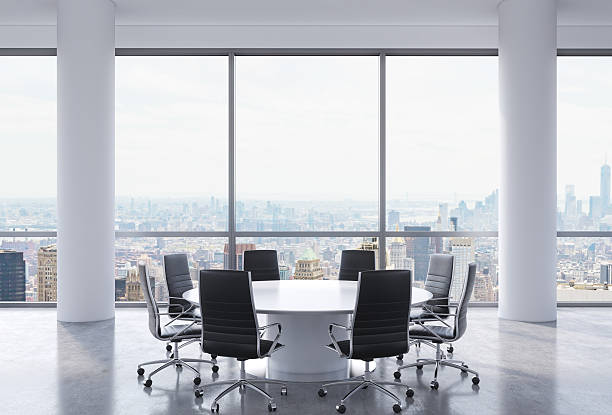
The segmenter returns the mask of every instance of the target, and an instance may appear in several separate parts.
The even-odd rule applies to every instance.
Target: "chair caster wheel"
[[[393,408],[394,413],[400,413],[402,409],[400,405],[399,404],[395,404],[394,403]]]
[[[399,379],[401,378],[401,374],[400,371],[395,371],[393,375],[395,379]]]
[[[397,360],[403,360],[403,354],[400,354],[396,356]]]
[[[219,404],[214,404],[216,405],[211,406],[211,411],[212,413],[216,412],[219,413]]]
[[[288,392],[287,388],[288,387],[284,386],[282,387],[281,388],[281,396],[287,396]]]
[[[327,395],[327,391],[322,388],[318,390],[318,393],[319,397],[325,397]]]
[[[172,349],[172,345],[168,344],[167,346],[166,344],[166,350],[170,352],[171,350],[172,352],[173,347]]]
[[[144,386],[149,388],[149,386],[150,388],[152,384],[152,380],[151,379],[148,379],[144,382]]]
[[[437,381],[433,381],[430,383],[430,387],[435,390],[438,390],[439,386],[439,383]]]
[[[268,405],[268,410],[269,412],[273,412],[276,411],[277,407],[275,403],[273,402],[269,402]]]
[[[449,353],[453,353],[454,352],[454,348],[453,346],[449,346],[447,349],[448,354]]]
[[[478,385],[480,381],[480,380],[478,376],[474,376],[472,379],[472,383],[475,385]]]
[[[422,370],[423,369],[423,365],[416,365],[416,369],[418,370]]]
[[[201,379],[200,377],[196,377],[193,379],[193,383],[196,385],[199,385],[201,383]]]
[[[215,365],[212,366],[212,370],[215,374],[216,373],[219,371],[219,366]]]
[[[338,412],[342,414],[346,411],[346,408],[344,404],[340,404],[336,406],[337,413]]]
[[[197,398],[201,398],[203,395],[203,391],[199,389],[196,389],[195,392],[195,397]]]
[[[137,373],[139,376],[143,376],[145,371],[144,370],[143,368],[139,368],[137,369]]]
[[[410,388],[408,388],[406,392],[406,397],[411,398],[414,396],[414,390]]]

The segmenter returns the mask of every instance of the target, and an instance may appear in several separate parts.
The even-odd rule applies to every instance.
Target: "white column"
[[[76,322],[104,320],[114,317],[114,55],[114,3],[110,0],[59,0],[57,14],[58,116],[58,320]]]
[[[500,102],[502,126],[499,241],[500,282],[499,287],[499,317],[507,319],[533,322],[556,321],[556,85],[556,0],[503,0],[499,6],[499,58]]]

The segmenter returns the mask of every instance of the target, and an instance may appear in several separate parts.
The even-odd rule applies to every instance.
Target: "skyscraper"
[[[308,249],[301,258],[296,263],[295,273],[292,279],[318,280],[323,279],[324,274],[322,269],[320,265],[320,261],[315,255],[313,250]]]
[[[250,250],[256,250],[256,244],[244,243],[236,244],[236,266],[232,268],[230,261],[229,248],[229,244],[224,244],[224,269],[230,269],[243,270],[243,255],[245,251]]]
[[[604,215],[609,212],[610,206],[611,177],[611,169],[607,162],[601,167],[600,184],[600,195],[602,208],[602,212]]]
[[[23,258],[23,253],[12,250],[8,250],[0,249],[0,301],[25,301],[26,298],[25,293],[25,262]]]
[[[378,239],[375,237],[364,237],[358,249],[363,250],[371,250],[375,252],[375,263],[377,267],[379,263],[379,250]]]
[[[575,217],[577,214],[577,206],[575,192],[575,185],[565,185],[565,215],[571,217]]]
[[[600,267],[600,283],[603,284],[612,284],[612,264],[601,264]]]
[[[54,244],[48,246],[40,247],[38,251],[37,280],[37,300],[43,302],[57,301],[57,252],[56,245]]]
[[[404,259],[406,259],[406,245],[404,239],[397,237],[392,239],[389,250],[389,264],[388,269],[394,269],[398,270],[400,269],[404,269]]]
[[[590,196],[589,199],[589,216],[593,219],[598,219],[602,217],[603,215],[603,208],[601,198],[600,196]]]
[[[406,245],[406,256],[414,259],[414,281],[425,281],[428,269],[430,250],[430,236],[425,236],[421,237],[405,237]],[[403,231],[408,231],[429,232],[432,228],[428,226],[405,226]]]
[[[456,301],[460,299],[468,272],[469,264],[474,261],[475,256],[473,243],[471,238],[451,238],[450,244],[451,252],[454,256],[454,270],[450,293],[451,299]]]
[[[399,226],[400,222],[400,214],[399,212],[394,210],[390,210],[388,213],[387,225],[387,229],[394,230]]]

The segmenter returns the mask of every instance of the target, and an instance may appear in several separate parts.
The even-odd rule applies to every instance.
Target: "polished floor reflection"
[[[185,371],[166,370],[154,377],[153,389],[144,388],[136,373],[137,363],[163,357],[165,351],[162,344],[148,334],[146,309],[117,309],[115,320],[88,324],[56,323],[55,309],[0,309],[0,348],[3,352],[0,367],[0,414],[208,414],[212,397],[222,389],[214,388],[201,399],[193,395],[192,373]],[[405,402],[404,413],[443,414],[610,414],[609,397],[612,374],[608,364],[612,341],[612,308],[560,308],[557,324],[531,324],[499,320],[493,308],[470,308],[468,333],[456,345],[454,357],[465,361],[480,372],[481,382],[477,388],[472,385],[470,378],[453,369],[441,369],[439,391],[429,390],[432,368],[403,371],[402,380],[414,386],[415,396]],[[278,388],[266,387],[277,400],[279,414],[335,414],[334,403],[348,391],[348,387],[332,388],[324,399],[317,396],[318,384],[289,384],[289,395],[281,397]],[[257,394],[233,392],[221,401],[221,414],[267,414],[267,402]],[[381,394],[365,389],[348,402],[346,414],[392,414],[392,402]],[[392,380],[396,364],[395,359],[378,360],[374,379]],[[238,363],[230,359],[220,359],[219,380],[237,377]],[[210,367],[202,365],[202,382],[214,382]],[[199,356],[197,345],[184,348],[183,356]],[[421,356],[432,356],[432,350],[423,347]],[[405,362],[417,356],[413,350],[404,358]]]

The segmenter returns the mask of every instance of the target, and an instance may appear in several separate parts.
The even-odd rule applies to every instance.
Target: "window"
[[[498,144],[499,140],[497,63],[496,57],[460,57],[392,56],[387,58],[387,230],[392,231],[444,231],[455,230],[480,231],[497,230],[498,178]]]
[[[56,58],[49,56],[0,56],[0,140],[2,144],[2,160],[0,164],[0,231],[39,231],[54,230],[56,226],[56,112]]]
[[[349,56],[278,56],[274,57],[240,56],[236,58],[236,185],[237,193],[236,214],[238,231],[359,231],[376,229],[378,220],[378,58],[374,56],[353,57]]]
[[[123,231],[221,231],[227,229],[228,149],[228,57],[199,56],[179,57],[130,56],[116,58],[116,183],[117,205],[116,229]]]

